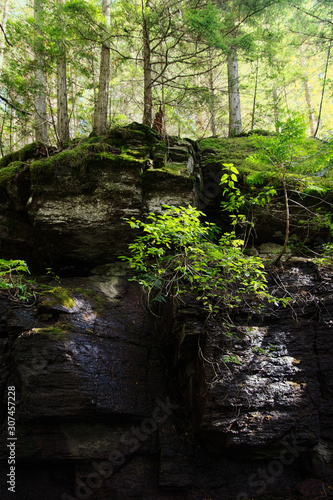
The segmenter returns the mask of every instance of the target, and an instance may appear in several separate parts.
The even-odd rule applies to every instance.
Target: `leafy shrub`
[[[24,273],[29,273],[28,267],[25,261],[21,260],[8,260],[0,259],[0,289],[4,289],[10,291],[13,297],[24,300],[28,300],[29,294],[28,287],[29,283],[24,277]]]
[[[208,313],[226,312],[245,299],[252,298],[277,302],[268,292],[264,267],[259,257],[244,255],[241,250],[244,241],[236,238],[234,232],[222,234],[217,242],[213,242],[219,231],[215,225],[207,222],[202,223],[200,219],[205,215],[194,207],[176,207],[164,206],[165,212],[159,216],[150,212],[145,223],[134,218],[125,219],[133,229],[141,229],[144,233],[128,246],[132,255],[129,257],[123,256],[119,258],[129,261],[136,274],[132,279],[140,283],[148,291],[149,301],[164,301],[168,297],[175,298],[186,292],[194,293],[196,299],[201,301]]]

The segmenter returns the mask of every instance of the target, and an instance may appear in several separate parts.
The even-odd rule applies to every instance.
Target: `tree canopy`
[[[332,127],[332,50],[333,26],[330,3],[323,0],[312,2],[297,0],[291,4],[282,0],[182,1],[166,0],[119,0],[98,2],[94,0],[35,0],[27,5],[10,0],[2,0],[0,44],[0,143],[2,155],[35,139],[61,147],[71,138],[94,133],[102,136],[110,126],[137,121],[152,126],[156,117],[163,120],[163,133],[202,137],[212,135],[231,136],[259,129],[274,131],[278,123],[295,111],[306,116],[308,135],[329,138]]]

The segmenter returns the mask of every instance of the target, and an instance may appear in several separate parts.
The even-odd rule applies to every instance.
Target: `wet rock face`
[[[193,143],[172,138],[166,143],[147,128],[137,124],[115,131],[101,142],[95,138],[50,158],[39,158],[34,145],[28,156],[17,155],[14,168],[7,160],[0,192],[0,245],[1,257],[26,258],[40,269],[52,259],[71,268],[73,277],[39,288],[30,304],[10,300],[3,290],[0,294],[0,393],[6,409],[8,386],[16,386],[16,471],[18,500],[129,500],[222,500],[318,498],[333,488],[332,457],[333,381],[332,345],[333,273],[301,260],[289,259],[285,268],[271,276],[270,288],[278,296],[290,295],[293,300],[289,308],[267,307],[258,315],[250,314],[246,304],[232,315],[235,337],[227,339],[219,322],[208,321],[196,301],[162,305],[161,316],[152,316],[145,306],[145,300],[138,286],[128,280],[128,268],[114,262],[119,254],[125,254],[133,233],[122,217],[142,217],[150,211],[160,212],[162,204],[184,205],[195,202],[194,181],[200,182]],[[0,446],[0,499],[14,498],[7,488],[7,420],[3,413]],[[212,169],[201,174],[208,213],[218,198],[215,188],[219,180]],[[87,271],[85,277],[78,277],[83,266]],[[227,360],[232,355],[236,364]]]
[[[107,263],[127,252],[128,245],[133,238],[133,232],[123,218],[142,218],[150,211],[160,211],[163,204],[184,205],[194,204],[194,169],[196,162],[194,149],[190,142],[170,138],[166,143],[147,127],[135,123],[130,126],[111,132],[110,136],[102,138],[92,138],[83,143],[73,144],[69,149],[48,158],[36,155],[39,149],[34,146],[29,156],[22,154],[16,156],[25,160],[7,164],[12,158],[7,159],[0,173],[0,230],[2,255],[12,259],[19,251],[20,257],[32,262],[57,262],[62,263],[71,262],[92,267],[98,263]]]
[[[46,490],[52,488],[47,498],[61,498],[59,495],[71,492],[76,478],[96,471],[90,463],[94,460],[100,462],[120,453],[126,458],[142,448],[150,460],[155,455],[158,423],[163,423],[174,410],[165,392],[163,358],[158,348],[151,318],[143,308],[140,288],[126,280],[126,269],[121,265],[98,268],[89,278],[73,278],[39,293],[37,303],[26,307],[0,299],[3,321],[2,358],[2,399],[6,398],[8,386],[16,386],[16,408],[17,436],[16,457],[18,461],[18,498],[45,499]],[[29,463],[41,464],[40,487],[33,489],[30,477],[36,477],[34,468],[30,465],[31,476],[24,467]],[[7,443],[6,422],[4,424],[1,440],[1,467],[7,464]],[[9,498],[5,481],[0,483],[0,499]],[[55,461],[54,473],[44,464]],[[143,473],[147,466],[140,465],[136,475]]]
[[[331,485],[333,480],[332,467],[333,444],[330,423],[333,418],[332,365],[333,349],[332,340],[333,282],[331,274],[305,261],[291,262],[288,267],[272,279],[271,290],[277,296],[287,294],[292,297],[291,305],[285,308],[267,308],[261,315],[246,317],[246,310],[241,310],[232,318],[235,325],[233,340],[226,339],[220,326],[212,322],[200,330],[201,322],[193,324],[193,311],[187,311],[188,317],[181,317],[179,328],[182,334],[179,338],[177,369],[177,377],[183,388],[184,398],[193,417],[193,424],[206,448],[216,454],[234,453],[265,467],[269,477],[264,490],[268,493],[279,485],[288,483],[285,474],[292,469],[300,482],[301,460],[307,462],[310,474]],[[259,495],[260,481],[265,480],[257,472],[253,475],[249,474],[245,491],[250,495]],[[197,345],[201,345],[202,353],[194,348],[193,332],[197,334]],[[236,356],[238,364],[227,362],[226,357],[231,355]]]
[[[127,270],[122,264],[101,266],[86,278],[69,278],[39,293],[37,302],[29,307],[8,301],[4,295],[0,295],[2,367],[1,388],[4,401],[8,386],[16,386],[17,457],[18,499],[45,500],[46,490],[50,500],[62,498],[119,499],[201,499],[297,498],[310,488],[316,492],[327,491],[333,485],[331,424],[333,416],[332,371],[332,317],[333,301],[332,274],[309,263],[291,261],[289,267],[274,276],[271,285],[277,295],[288,292],[293,298],[292,307],[265,309],[261,315],[248,317],[247,309],[240,309],[233,317],[238,338],[226,339],[218,323],[206,322],[196,303],[183,304],[176,310],[164,310],[163,318],[154,318],[143,308],[141,290],[134,284],[127,281]],[[6,425],[4,420],[1,434],[0,465],[3,473],[7,468]],[[0,499],[10,499],[5,482],[0,484]],[[233,354],[241,364],[227,363],[225,356]]]

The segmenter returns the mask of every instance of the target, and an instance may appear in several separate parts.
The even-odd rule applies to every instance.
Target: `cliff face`
[[[141,217],[151,211],[161,210],[161,203],[176,205],[194,203],[194,151],[190,142],[173,140],[168,149],[164,141],[159,141],[152,130],[138,124],[114,131],[108,138],[93,138],[81,143],[75,143],[67,150],[53,156],[45,157],[46,152],[37,144],[29,149],[30,159],[26,163],[18,162],[11,163],[0,170],[0,185],[2,189],[0,230],[3,256],[25,258],[30,262],[40,261],[82,265],[92,266],[114,260],[127,251],[127,246],[133,237],[131,229],[122,217]]]
[[[2,257],[26,256],[36,267],[49,264],[50,254],[66,277],[46,287],[39,286],[29,304],[13,301],[5,291],[0,294],[1,398],[7,405],[7,387],[16,386],[16,498],[21,500],[70,499],[164,500],[168,499],[211,500],[263,498],[326,498],[332,490],[333,416],[332,353],[333,274],[308,260],[293,258],[270,276],[270,288],[277,296],[290,295],[293,301],[288,308],[266,307],[259,316],[250,315],[245,304],[234,313],[235,337],[227,339],[220,324],[206,320],[198,306],[188,298],[183,304],[164,304],[154,317],[146,308],[140,288],[128,279],[128,269],[114,259],[125,251],[133,236],[121,217],[139,217],[166,204],[182,205],[196,202],[195,184],[203,186],[204,175],[196,164],[192,143],[174,140],[167,148],[149,129],[136,125],[116,132],[107,141],[94,141],[47,159],[25,163],[2,185]],[[14,498],[8,488],[7,412],[2,413],[0,499]],[[224,362],[229,353],[236,355],[240,364]]]

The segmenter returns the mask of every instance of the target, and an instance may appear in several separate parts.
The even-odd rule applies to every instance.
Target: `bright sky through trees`
[[[215,135],[228,136],[256,129],[275,130],[276,121],[285,119],[294,111],[303,114],[308,123],[308,133],[324,139],[331,135],[333,110],[333,85],[332,52],[333,26],[330,5],[323,0],[312,2],[297,0],[294,5],[282,0],[240,0],[212,2],[185,0],[118,0],[110,3],[91,0],[36,0],[27,4],[22,1],[1,0],[0,19],[3,29],[0,35],[0,145],[2,155],[37,138],[59,147],[70,138],[94,133],[101,134],[112,125],[137,121],[152,125],[157,112],[161,109],[164,114],[167,133],[196,137]]]

